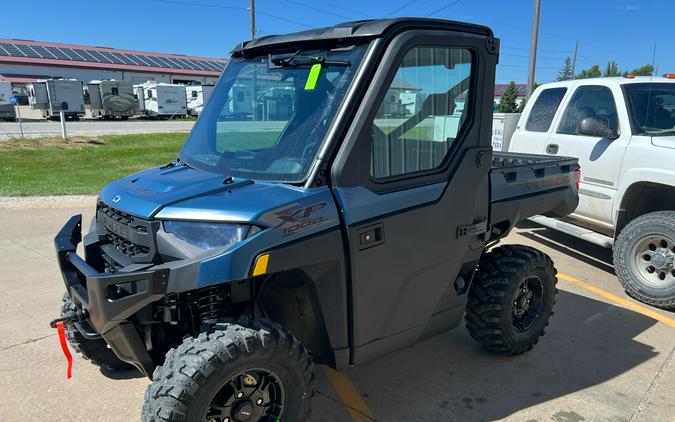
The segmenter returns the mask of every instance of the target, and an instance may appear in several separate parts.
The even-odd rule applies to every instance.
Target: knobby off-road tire
[[[532,248],[518,245],[505,245],[492,250],[481,258],[475,277],[470,289],[465,318],[467,328],[474,339],[489,351],[505,355],[518,355],[532,349],[543,335],[553,313],[556,292],[557,272],[552,261],[546,254]]]
[[[614,245],[613,258],[617,277],[628,295],[640,301],[653,306],[665,309],[675,309],[675,211],[658,211],[641,216],[631,221],[620,233]]]
[[[142,420],[148,422],[171,421],[224,421],[227,416],[231,422],[239,420],[231,416],[244,408],[248,414],[240,420],[283,421],[302,421],[309,417],[314,380],[313,365],[308,353],[301,343],[277,324],[266,320],[256,320],[247,322],[215,324],[196,337],[189,337],[179,346],[170,350],[163,365],[156,368],[153,375],[153,382],[145,392],[145,402],[142,412]],[[253,412],[263,412],[257,405],[266,406],[270,398],[283,396],[283,409],[279,415],[260,417]],[[267,396],[257,393],[258,388],[262,390],[264,376],[268,385]],[[222,412],[218,417],[212,417],[217,410]],[[247,379],[256,384],[246,386]]]
[[[71,322],[64,322],[64,327],[67,339],[72,348],[84,358],[101,367],[113,372],[117,372],[130,370],[135,367],[119,359],[115,353],[108,347],[104,339],[88,339],[83,336]],[[64,294],[61,309],[61,317],[76,310],[75,306],[70,299],[67,294]]]

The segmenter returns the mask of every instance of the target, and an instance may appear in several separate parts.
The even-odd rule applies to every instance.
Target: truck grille
[[[159,223],[138,218],[131,215],[115,209],[101,202],[98,209],[97,216],[97,222],[100,229],[99,233],[103,235],[102,241],[115,247],[115,249],[135,263],[143,263],[154,262],[157,256],[155,234],[159,225]],[[118,262],[121,260],[113,256],[110,256]]]

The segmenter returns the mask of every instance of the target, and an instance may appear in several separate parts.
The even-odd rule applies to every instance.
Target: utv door
[[[489,187],[491,115],[497,49],[496,40],[489,37],[450,31],[408,31],[395,37],[386,48],[334,162],[331,172],[334,193],[342,211],[350,258],[351,284],[351,359],[355,365],[457,325],[462,317],[469,280],[482,251],[489,204]]]

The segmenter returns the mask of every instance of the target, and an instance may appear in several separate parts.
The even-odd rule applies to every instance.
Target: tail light
[[[575,186],[577,191],[579,191],[580,187],[581,174],[581,170],[580,169],[576,169],[575,172]]]

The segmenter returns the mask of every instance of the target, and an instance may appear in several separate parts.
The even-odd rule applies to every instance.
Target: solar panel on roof
[[[129,65],[136,65],[135,63],[123,54],[121,53],[109,53],[111,54],[120,61],[124,64]]]
[[[0,43],[0,47],[1,46],[8,52],[10,56],[21,57],[25,57],[25,56],[21,51],[17,49],[17,47],[12,44],[4,43]]]
[[[99,52],[94,50],[88,50],[88,53],[97,59],[99,62],[104,63],[112,63],[111,59],[108,58],[103,55]]]
[[[204,60],[204,64],[209,68],[209,70],[215,71],[219,71],[219,69],[214,63],[210,61]]]
[[[49,51],[45,49],[45,47],[37,45],[33,45],[32,48],[39,54],[41,58],[50,59],[54,59],[57,58],[53,56]]]
[[[89,53],[89,51],[82,49],[72,49],[81,56],[85,61],[90,62],[95,62],[95,63],[99,62],[99,60]]]
[[[101,51],[103,52],[98,52],[110,60],[112,63],[117,64],[124,64],[121,60],[116,57],[112,53]]]
[[[59,49],[55,47],[47,46],[44,47],[53,55],[58,59],[64,60],[68,60],[68,57]]]
[[[9,56],[9,54],[4,48],[0,46],[0,56]]]
[[[189,61],[191,65],[191,69],[198,70],[208,70],[208,67],[204,66],[203,64],[199,63],[199,61],[191,59],[187,59],[188,63]]]
[[[140,55],[138,56],[144,59],[144,60],[150,64],[150,66],[155,67],[164,67],[160,62],[153,60],[156,58],[144,55]]]
[[[62,52],[68,56],[71,60],[78,61],[89,61],[73,50],[75,49],[61,47]]]
[[[170,68],[179,68],[179,66],[171,61],[170,59],[165,57],[161,57],[157,56],[156,59],[164,64],[165,67]]]
[[[39,58],[40,58],[40,55],[32,49],[29,45],[19,44],[14,44],[26,57]]]

